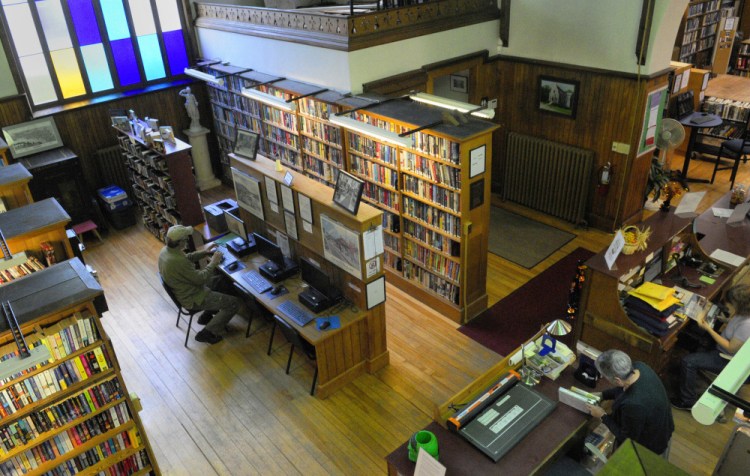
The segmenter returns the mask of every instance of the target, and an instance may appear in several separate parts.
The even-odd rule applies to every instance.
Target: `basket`
[[[622,253],[626,255],[631,255],[638,251],[645,250],[647,247],[647,241],[651,233],[650,227],[644,230],[640,230],[637,226],[632,225],[625,227],[621,230],[626,244],[623,246]]]

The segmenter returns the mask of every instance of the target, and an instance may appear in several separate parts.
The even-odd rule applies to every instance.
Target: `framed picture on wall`
[[[538,87],[538,107],[541,111],[570,118],[576,118],[579,83],[578,81],[558,79],[540,75]]]
[[[468,93],[468,77],[461,75],[450,75],[450,90],[455,92]]]
[[[2,131],[14,159],[49,150],[64,146],[55,123],[54,117],[50,116],[44,118],[9,126],[3,127]]]
[[[333,198],[334,202],[356,216],[357,214],[365,182],[344,171],[339,171]]]
[[[236,133],[236,139],[234,153],[238,155],[251,160],[255,160],[258,148],[258,143],[259,135],[251,131],[237,128]]]

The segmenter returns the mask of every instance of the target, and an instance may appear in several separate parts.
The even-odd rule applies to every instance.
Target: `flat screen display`
[[[327,275],[308,260],[304,258],[301,258],[300,263],[301,279],[314,289],[330,298],[331,297],[330,292],[331,285],[330,284],[330,280]]]
[[[255,240],[258,251],[262,256],[277,264],[283,264],[283,255],[279,246],[257,233],[252,233]]]

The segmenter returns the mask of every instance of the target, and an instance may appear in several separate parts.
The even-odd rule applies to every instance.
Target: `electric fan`
[[[685,130],[682,124],[677,120],[669,118],[666,118],[661,120],[661,126],[655,137],[655,146],[661,150],[668,151],[673,149],[682,143],[685,138]]]

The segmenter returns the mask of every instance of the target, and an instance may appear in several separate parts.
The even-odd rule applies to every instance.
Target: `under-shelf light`
[[[415,94],[411,94],[410,98],[415,101],[443,108],[455,110],[464,113],[468,113],[472,115],[486,119],[490,119],[494,118],[495,114],[494,110],[459,101],[453,100],[430,94],[420,92]]]
[[[328,120],[332,123],[346,128],[375,138],[381,141],[402,147],[409,147],[413,144],[411,138],[405,137],[401,137],[397,134],[380,128],[357,120],[352,118],[341,116],[331,116]]]
[[[222,77],[215,76],[195,69],[189,68],[184,68],[184,74],[208,82],[214,83],[222,86],[224,83],[223,75]]]
[[[293,102],[288,102],[282,98],[277,97],[263,92],[253,88],[242,88],[241,93],[244,96],[274,107],[288,111],[294,111],[297,105]]]

